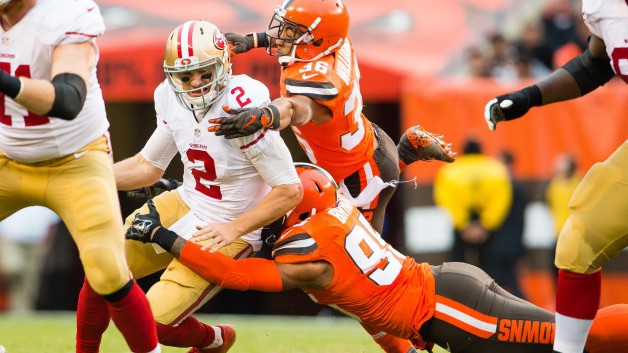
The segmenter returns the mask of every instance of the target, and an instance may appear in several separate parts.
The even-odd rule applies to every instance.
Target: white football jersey
[[[199,219],[206,223],[225,223],[233,220],[239,215],[253,208],[270,191],[270,187],[249,160],[274,143],[284,144],[278,131],[266,129],[261,130],[250,136],[228,140],[207,130],[210,125],[207,119],[228,116],[221,108],[225,105],[234,109],[251,108],[270,103],[269,91],[262,83],[244,75],[231,76],[224,95],[214,103],[207,113],[199,112],[194,113],[180,106],[174,93],[165,80],[155,89],[155,108],[157,115],[157,129],[151,140],[159,136],[159,152],[155,153],[153,146],[148,153],[146,146],[141,154],[150,162],[164,171],[176,153],[180,153],[184,168],[183,184],[179,189],[182,198]],[[260,249],[260,230],[258,230],[241,238],[254,245],[255,250]],[[158,159],[147,157],[159,154]],[[295,171],[295,182],[299,181]]]
[[[95,38],[104,33],[104,23],[97,5],[91,0],[39,0],[23,19],[7,31],[0,29],[0,68],[13,75],[47,80],[51,80],[51,55],[54,48],[58,45],[91,41],[96,47]],[[68,121],[52,117],[42,117],[28,111],[8,97],[0,93],[0,148],[9,158],[25,163],[33,163],[69,155],[104,134],[109,127],[101,91],[96,74],[96,64],[90,69],[86,100],[83,109],[74,120]],[[98,58],[98,53],[96,49],[96,63]]]
[[[616,74],[628,83],[628,0],[583,0],[582,5],[583,19],[591,33],[602,39],[605,43],[608,56],[611,60],[611,64]]]

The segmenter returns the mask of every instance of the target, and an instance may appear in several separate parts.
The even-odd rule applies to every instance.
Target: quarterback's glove
[[[267,225],[262,228],[261,234],[261,238],[264,243],[272,246],[275,242],[281,235],[281,234],[284,229],[284,225],[287,218],[285,215]]]
[[[210,119],[207,121],[212,124],[217,124],[208,128],[208,131],[215,132],[217,136],[225,136],[225,138],[230,139],[247,136],[252,134],[264,128],[278,129],[280,124],[280,118],[278,109],[273,104],[263,107],[247,109],[232,109],[226,106],[222,107],[224,111],[233,116]]]
[[[532,85],[521,90],[496,97],[487,103],[485,107],[484,116],[490,130],[494,131],[498,122],[512,120],[520,117],[527,113],[531,107],[542,105],[542,95],[540,90],[537,85]]]
[[[175,179],[166,178],[162,178],[148,188],[157,189],[153,196],[158,196],[161,192],[165,191],[170,191],[178,188],[182,183]],[[159,191],[160,189],[161,191],[160,193]]]
[[[144,187],[139,189],[129,190],[125,192],[127,197],[133,199],[141,199],[146,200],[151,199],[157,196],[166,191],[170,191],[175,189],[179,187],[182,183],[174,179],[162,178],[152,185],[147,187]],[[144,203],[144,201],[141,202]]]
[[[227,32],[229,33],[225,33],[225,37],[231,45],[231,52],[235,54],[239,54],[247,52],[254,48],[267,46],[267,38],[266,34],[262,32],[258,33],[249,33],[245,35],[240,34],[231,32]]]
[[[160,217],[152,200],[148,200],[147,204],[149,212],[148,214],[136,214],[131,226],[127,230],[125,234],[127,239],[136,240],[145,243],[151,242],[151,236],[154,229],[161,226]]]

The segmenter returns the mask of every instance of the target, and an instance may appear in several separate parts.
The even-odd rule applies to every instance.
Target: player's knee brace
[[[115,292],[119,290],[129,281],[130,275],[123,254],[118,254],[113,248],[104,246],[98,246],[82,251],[81,256],[86,276],[90,284],[94,291],[102,295],[107,295]]]

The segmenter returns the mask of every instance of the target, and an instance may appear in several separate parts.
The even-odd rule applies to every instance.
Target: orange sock
[[[588,353],[607,353],[628,352],[628,304],[618,304],[599,309],[590,330],[585,347]]]

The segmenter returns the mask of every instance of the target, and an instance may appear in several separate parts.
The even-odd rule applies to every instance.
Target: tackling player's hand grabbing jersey
[[[152,199],[147,201],[147,205],[150,213],[146,214],[137,213],[131,227],[128,228],[125,234],[127,239],[136,240],[145,243],[151,242],[151,236],[156,227],[161,227],[160,217]]]
[[[278,109],[271,104],[267,106],[245,109],[233,109],[227,106],[222,107],[225,112],[232,115],[231,117],[216,118],[207,120],[211,124],[219,124],[208,127],[208,131],[213,132],[215,131],[217,136],[224,136],[228,139],[238,138],[251,135],[264,128],[268,128],[276,130],[279,128],[280,121]]]

